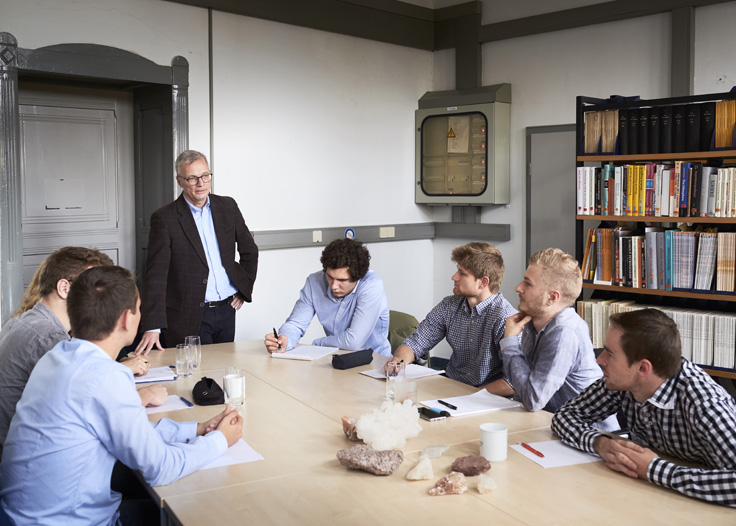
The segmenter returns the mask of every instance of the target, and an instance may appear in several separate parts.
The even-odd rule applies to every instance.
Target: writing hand
[[[134,357],[125,357],[121,359],[120,363],[130,368],[135,376],[140,376],[144,375],[148,372],[149,366],[149,362],[145,357],[141,356],[136,356]]]
[[[269,353],[281,353],[286,351],[289,340],[287,336],[283,335],[284,334],[278,336],[278,339],[273,336],[273,333],[267,333],[264,338],[264,343],[266,348]]]

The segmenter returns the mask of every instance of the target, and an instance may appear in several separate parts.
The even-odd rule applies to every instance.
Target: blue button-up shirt
[[[209,195],[206,203],[201,209],[194,206],[185,199],[192,213],[206,256],[209,269],[205,297],[205,301],[218,301],[226,298],[238,292],[232,284],[222,263],[216,234],[212,218]]]
[[[504,335],[506,318],[517,312],[501,294],[496,293],[470,309],[464,296],[449,296],[444,298],[427,316],[420,324],[416,332],[403,342],[411,348],[417,358],[426,358],[429,351],[445,338],[453,350],[446,371],[447,376],[455,380],[477,387],[484,386],[505,376],[500,351],[500,342]]]
[[[101,348],[86,340],[72,339],[62,341],[40,359],[33,371],[17,407],[6,441],[0,471],[0,500],[3,508],[16,524],[71,525],[113,525],[117,518],[122,495],[109,489],[114,462],[118,460],[133,470],[139,470],[150,485],[167,484],[191,473],[223,454],[227,449],[227,440],[219,430],[196,438],[197,422],[178,423],[163,418],[154,428],[149,421],[136,390],[132,373],[128,367],[116,362]]]
[[[355,350],[372,349],[374,352],[391,357],[391,348],[388,340],[389,308],[382,280],[378,274],[370,269],[364,278],[359,280],[351,293],[341,298],[335,298],[330,288],[324,271],[313,273],[308,277],[291,314],[279,330],[279,334],[285,334],[289,340],[287,351],[294,347],[306,331],[316,314],[326,333],[325,337],[314,339],[313,345],[337,347],[342,349]]]

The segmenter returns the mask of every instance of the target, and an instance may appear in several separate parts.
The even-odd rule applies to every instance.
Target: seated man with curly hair
[[[278,331],[278,338],[269,333],[265,337],[265,346],[270,353],[288,351],[295,347],[307,329],[316,314],[327,336],[313,340],[312,345],[336,347],[349,350],[361,350],[369,348],[382,355],[391,356],[391,348],[388,340],[389,312],[388,302],[381,277],[369,268],[370,255],[367,248],[360,242],[350,239],[339,239],[330,243],[322,252],[321,261],[323,270],[312,274],[308,277],[290,316]]]

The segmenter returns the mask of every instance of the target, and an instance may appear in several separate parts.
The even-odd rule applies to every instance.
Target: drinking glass
[[[176,349],[176,372],[178,377],[191,377],[193,373],[191,349],[189,345],[185,344],[177,344]]]
[[[192,357],[192,363],[193,369],[198,369],[201,364],[201,341],[199,336],[187,336],[184,343],[190,346]]]
[[[244,404],[246,394],[245,391],[245,371],[232,367],[227,367],[225,376],[223,378],[223,383],[225,398],[225,403],[229,404],[233,407],[238,407]]]
[[[398,388],[400,390],[399,384],[403,384],[406,380],[405,375],[405,363],[403,362],[388,362],[386,365],[386,395],[389,400],[393,402],[399,401],[403,401],[403,397],[399,400],[396,399],[396,393]]]

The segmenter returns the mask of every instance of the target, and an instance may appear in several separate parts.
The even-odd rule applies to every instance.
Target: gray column
[[[0,324],[4,324],[18,305],[23,294],[22,263],[22,252],[23,246],[21,225],[22,221],[20,178],[20,146],[18,96],[18,79],[17,70],[18,50],[16,38],[9,33],[0,32],[0,279]]]

